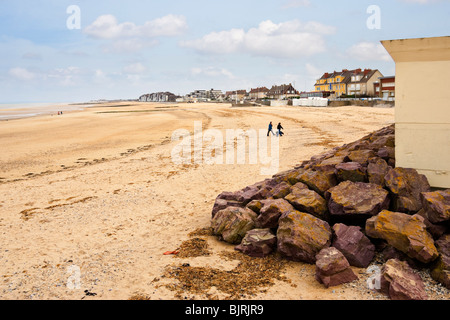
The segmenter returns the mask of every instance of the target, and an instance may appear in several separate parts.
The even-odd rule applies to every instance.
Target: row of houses
[[[294,88],[292,84],[273,85],[269,90],[266,86],[249,89],[251,90],[242,90],[228,91],[224,93],[220,90],[213,89],[207,90],[196,90],[182,97],[169,92],[161,92],[143,95],[138,99],[143,102],[175,102],[186,101],[190,102],[227,101],[233,102],[242,101],[253,101],[266,99],[275,100],[286,100],[298,97],[303,98],[314,98],[318,97],[322,98],[359,97],[378,97],[384,100],[395,100],[395,76],[385,77],[379,70],[365,69],[356,69],[352,70],[344,69],[341,71],[325,72],[321,78],[317,79],[312,92],[300,92]]]
[[[241,101],[246,100],[252,100],[252,101],[264,99],[282,100],[287,99],[294,97],[298,97],[300,95],[299,91],[294,88],[292,84],[284,84],[280,85],[273,85],[270,90],[266,87],[261,87],[253,88],[248,92],[245,90],[228,91],[225,95],[225,100],[233,101],[237,100]]]
[[[327,92],[336,98],[345,96],[368,97],[379,97],[387,100],[395,98],[395,76],[385,77],[379,70],[365,69],[358,69],[350,70],[344,69],[341,71],[337,71],[324,73],[322,77],[318,79],[315,84],[315,92]]]
[[[299,96],[300,93],[294,88],[292,84],[283,84],[281,85],[273,85],[271,89],[264,87],[253,88],[249,91],[245,90],[246,89],[231,91],[227,91],[224,93],[220,90],[213,89],[207,90],[196,90],[189,93],[182,97],[182,101],[195,102],[222,101],[231,101],[229,102],[250,100],[254,101],[262,99],[268,99],[281,100]],[[180,96],[178,100],[180,100]]]

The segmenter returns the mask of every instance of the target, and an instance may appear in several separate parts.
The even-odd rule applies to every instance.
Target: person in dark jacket
[[[284,129],[281,124],[280,122],[277,127],[278,132],[276,133],[280,136],[282,136],[285,134],[281,131]]]
[[[267,135],[268,137],[271,132],[273,136],[274,135],[275,135],[272,129],[273,129],[273,125],[272,122],[270,122]]]

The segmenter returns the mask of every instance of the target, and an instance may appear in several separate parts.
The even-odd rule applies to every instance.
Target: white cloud
[[[294,20],[276,24],[269,20],[260,23],[257,28],[252,28],[247,31],[240,29],[232,29],[227,31],[215,32],[206,35],[199,39],[179,42],[182,47],[192,48],[201,53],[223,54],[234,53],[246,53],[257,56],[264,56],[282,58],[293,58],[301,56],[309,56],[326,51],[326,45],[324,36],[335,33],[335,28],[316,22],[311,22],[303,23],[298,20]]]
[[[84,29],[84,33],[93,38],[98,39],[111,39],[144,38],[151,38],[165,36],[176,36],[181,34],[187,27],[186,19],[184,16],[176,15],[169,15],[153,20],[145,22],[141,27],[131,22],[118,23],[116,17],[112,15],[101,15],[93,23]]]
[[[231,79],[235,77],[234,76],[231,72],[226,69],[222,68],[211,67],[208,67],[204,68],[192,68],[191,70],[191,74],[195,76],[219,77],[226,77]]]
[[[354,45],[347,50],[347,54],[352,58],[362,61],[388,61],[386,62],[392,61],[392,59],[385,49],[381,44],[372,42],[361,42]]]
[[[307,74],[312,78],[315,79],[319,78],[323,72],[321,70],[310,63],[307,63],[305,67],[306,67]]]
[[[11,68],[9,71],[9,75],[18,80],[24,81],[28,81],[32,80],[36,78],[36,74],[24,68],[17,67],[15,68]]]
[[[55,68],[47,70],[37,70],[31,71],[25,68],[20,68],[20,67],[9,69],[9,75],[18,80],[23,81],[39,80],[41,84],[42,83],[51,83],[52,85],[69,86],[76,85],[77,79],[82,73],[80,68],[73,66],[62,68]]]

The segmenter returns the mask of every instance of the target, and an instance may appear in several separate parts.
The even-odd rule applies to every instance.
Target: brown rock
[[[298,181],[305,184],[311,189],[323,196],[326,191],[331,188],[337,185],[337,180],[334,171],[329,171],[317,170],[309,169],[297,177]]]
[[[433,279],[437,281],[450,290],[450,256],[442,255],[437,260],[434,266],[431,271],[431,275]]]
[[[367,149],[363,149],[361,150],[356,150],[349,153],[348,157],[347,157],[349,161],[353,162],[357,162],[364,166],[367,166],[369,159],[376,156],[375,152],[373,150]]]
[[[388,244],[386,244],[386,247],[381,251],[381,255],[385,262],[391,259],[396,259],[400,261],[404,261],[407,262],[410,267],[416,269],[423,267],[420,262],[410,257],[403,252]]]
[[[255,223],[257,228],[276,228],[278,225],[278,221],[282,214],[290,212],[294,210],[293,206],[287,201],[283,199],[268,199],[262,201],[263,205],[257,218]]]
[[[212,211],[212,218],[214,218],[214,217],[218,211],[222,210],[228,207],[244,207],[244,204],[241,202],[232,200],[228,200],[217,198],[215,201]]]
[[[337,249],[333,247],[329,247],[321,250],[316,257],[316,272],[315,276],[316,280],[323,284],[326,288],[358,280],[358,278],[352,270],[349,263],[343,254]]]
[[[444,223],[431,223],[425,210],[423,209],[422,209],[416,214],[422,216],[428,232],[431,234],[434,239],[438,239],[439,238],[443,235],[449,230],[449,226]]]
[[[278,241],[277,246],[280,253],[287,258],[294,261],[300,261],[310,263],[315,263],[317,253],[319,253],[322,249],[330,246],[332,234],[331,229],[327,222],[319,219],[310,214],[297,211],[294,211],[282,216],[279,221],[279,227],[277,231],[277,237]]]
[[[377,156],[384,159],[388,164],[393,163],[395,168],[395,148],[391,147],[382,147],[384,148],[380,148],[377,153]]]
[[[214,234],[222,237],[224,241],[233,244],[239,244],[247,232],[255,227],[255,221],[257,217],[256,213],[251,210],[247,208],[227,207],[227,208],[216,213],[214,217],[211,221],[211,227]]]
[[[347,163],[342,163],[335,166],[336,171],[336,175],[339,181],[345,181],[347,180],[355,182],[364,182],[366,179],[366,170],[360,163],[356,162],[345,162]]]
[[[335,224],[333,227],[334,234],[333,239],[332,246],[338,249],[346,258],[352,266],[363,268],[367,268],[374,256],[375,252],[375,247],[367,237],[361,232],[361,228],[357,226],[347,226],[343,224]]]
[[[424,263],[428,263],[434,260],[439,256],[432,237],[427,231],[422,217],[418,215],[411,216],[407,214],[384,210],[374,217],[367,220],[366,225],[366,234],[370,237],[384,239],[391,245],[397,249],[405,253],[410,257],[418,260]]]
[[[373,158],[369,160],[369,165],[368,163],[367,171],[368,181],[371,183],[377,184],[383,186],[385,185],[385,180],[384,178],[388,172],[390,168],[385,160],[384,160],[380,158]]]
[[[436,246],[438,251],[440,255],[433,267],[431,273],[432,278],[439,282],[443,285],[448,289],[450,289],[450,234],[448,234],[443,236],[436,241]]]
[[[283,198],[288,195],[291,191],[291,185],[288,183],[284,181],[282,181],[282,182],[278,184],[273,188],[270,190],[266,196],[268,198],[279,199]]]
[[[388,134],[382,135],[375,137],[375,138],[372,143],[371,141],[371,146],[376,149],[379,149],[385,147],[395,147],[395,134],[390,133]]]
[[[421,201],[424,210],[428,219],[432,223],[437,223],[450,220],[450,189],[431,192],[425,192],[421,193]]]
[[[299,183],[298,176],[301,175],[306,170],[302,168],[296,168],[298,169],[293,169],[282,172],[275,175],[273,177],[274,180],[280,183],[281,181],[287,182],[292,185],[295,185],[298,181]]]
[[[325,167],[334,167],[339,164],[344,163],[346,156],[340,155],[342,156],[340,156],[337,155],[330,158],[326,159],[315,165],[316,168]]]
[[[292,206],[299,211],[306,212],[311,214],[319,218],[324,220],[326,218],[327,208],[327,204],[325,200],[316,192],[307,188],[304,184],[299,183],[291,188],[291,193],[284,198],[288,201]]]
[[[270,229],[254,229],[247,232],[240,245],[236,246],[235,249],[244,253],[252,257],[265,257],[271,253],[276,247],[277,240],[275,236]]]
[[[249,203],[248,203],[246,207],[250,209],[259,215],[260,211],[264,204],[263,203],[264,200],[253,200]]]
[[[391,300],[427,300],[428,298],[426,293],[424,284],[420,276],[411,269],[406,262],[403,262],[396,259],[389,259],[383,268],[380,281],[381,287],[381,291],[385,294],[389,296]]]
[[[328,207],[331,215],[357,215],[372,216],[378,214],[380,211],[389,207],[389,193],[380,186],[375,184],[358,182],[344,181],[337,186],[330,189],[326,192],[325,196],[328,201]]]
[[[421,192],[430,192],[430,186],[425,175],[420,174],[414,169],[398,167],[390,170],[385,177],[385,181],[386,187],[390,190],[393,195],[392,207],[394,211],[409,213],[417,213],[422,207],[420,196]]]

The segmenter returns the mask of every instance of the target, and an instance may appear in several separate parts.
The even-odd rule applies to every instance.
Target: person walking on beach
[[[273,125],[272,122],[270,122],[267,135],[268,137],[271,132],[273,136],[274,135],[275,135],[272,129],[273,129]]]
[[[278,133],[277,131],[277,135],[282,136],[285,134],[280,130],[284,129],[281,124],[280,122],[277,127]]]

